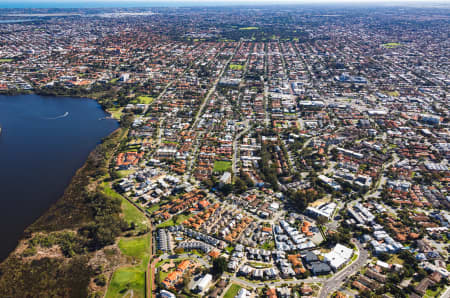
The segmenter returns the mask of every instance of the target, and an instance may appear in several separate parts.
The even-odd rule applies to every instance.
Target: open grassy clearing
[[[122,253],[126,255],[134,257],[141,260],[148,256],[150,249],[150,233],[140,237],[128,238],[124,238],[120,239],[118,245]]]
[[[248,26],[250,27],[242,27],[238,29],[240,30],[257,30],[260,28],[258,27]]]
[[[160,204],[155,204],[153,205],[148,208],[147,209],[147,210],[150,214],[154,212],[155,211],[156,211],[160,208]]]
[[[177,225],[179,225],[187,219],[191,217],[192,215],[193,214],[188,215],[184,214],[180,214],[180,215],[175,216],[164,222],[163,222],[156,227],[159,228],[163,228],[172,226]]]
[[[114,119],[118,119],[119,120],[123,113],[123,108],[112,108],[107,110],[111,115]]]
[[[385,93],[389,96],[396,97],[400,96],[400,93],[397,91],[386,91]]]
[[[139,103],[144,104],[151,104],[153,102],[154,98],[150,96],[140,96],[136,99],[138,99]]]
[[[4,58],[6,59],[0,59],[0,63],[8,63],[13,61],[13,59],[8,59]]]
[[[150,257],[146,257],[141,263],[140,265],[132,267],[123,267],[116,270],[113,275],[107,291],[106,297],[110,298],[121,297],[130,290],[134,291],[133,292],[133,297],[145,297],[145,279],[146,265]]]
[[[394,48],[401,46],[401,44],[399,43],[393,42],[389,42],[391,43],[386,43],[382,45],[384,47],[389,49]]]
[[[129,102],[132,104],[151,104],[153,102],[154,98],[149,96],[139,96]]]
[[[107,195],[113,197],[120,198],[122,202],[121,207],[123,211],[124,219],[129,224],[133,222],[135,223],[137,231],[143,231],[147,230],[148,226],[148,220],[144,214],[138,210],[138,209],[122,196],[108,186],[103,183],[103,192]]]
[[[156,263],[155,268],[158,268],[164,264],[169,263],[172,261],[175,263],[180,262],[180,261],[188,259],[189,258],[171,258],[173,259],[167,258],[169,259],[160,260],[160,261]]]
[[[150,233],[143,236],[131,238],[124,238],[120,239],[118,244],[119,248],[123,254],[134,258],[139,264],[135,266],[118,268],[113,275],[107,291],[106,297],[122,297],[130,291],[133,291],[133,297],[145,297],[145,283],[146,271],[150,256]]]
[[[232,284],[226,293],[225,293],[223,297],[226,298],[233,298],[237,295],[239,291],[242,287],[241,286],[236,284]]]
[[[232,165],[231,162],[227,161],[215,161],[214,164],[214,169],[212,170],[219,172],[224,172],[230,170]]]
[[[399,256],[394,254],[387,262],[387,263],[392,264],[398,264],[402,265],[404,264],[404,260],[398,257]]]
[[[120,178],[124,178],[135,172],[134,170],[120,170],[116,172],[117,174]]]
[[[239,64],[230,64],[229,68],[232,70],[243,70],[244,68],[244,66]]]

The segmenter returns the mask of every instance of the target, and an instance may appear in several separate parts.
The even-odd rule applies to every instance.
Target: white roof
[[[353,250],[344,246],[340,244],[337,244],[333,249],[332,251],[324,255],[325,260],[329,263],[331,267],[335,269],[339,268],[343,265],[350,260],[353,254]]]

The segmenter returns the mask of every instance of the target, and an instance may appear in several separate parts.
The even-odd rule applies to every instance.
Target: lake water
[[[82,166],[88,155],[103,138],[108,135],[118,127],[117,121],[104,119],[107,115],[94,100],[62,97],[47,97],[35,95],[0,96],[0,125],[2,129],[0,139],[0,260],[4,259],[14,249],[22,235],[25,228],[33,222],[49,208],[63,193],[77,169]]]

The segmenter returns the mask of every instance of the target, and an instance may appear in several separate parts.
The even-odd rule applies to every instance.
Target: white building
[[[236,298],[246,298],[251,296],[251,293],[247,290],[245,288],[241,288],[238,293],[235,297]]]
[[[324,257],[325,262],[327,262],[330,266],[335,271],[339,269],[345,264],[350,261],[353,255],[353,250],[344,246],[340,244],[337,244],[333,249],[331,252],[325,254]]]
[[[212,276],[211,274],[207,274],[201,278],[198,283],[196,287],[200,293],[204,291],[209,287],[210,283],[212,280]]]

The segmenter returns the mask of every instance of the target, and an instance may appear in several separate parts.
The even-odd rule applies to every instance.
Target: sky
[[[372,0],[130,0],[43,0],[0,0],[0,8],[72,8],[95,7],[125,7],[178,6],[210,6],[243,5],[260,5],[283,4],[342,4],[359,6],[367,4],[383,6],[400,4],[405,6],[409,3],[413,5],[430,5],[433,3],[450,4],[450,0]]]

